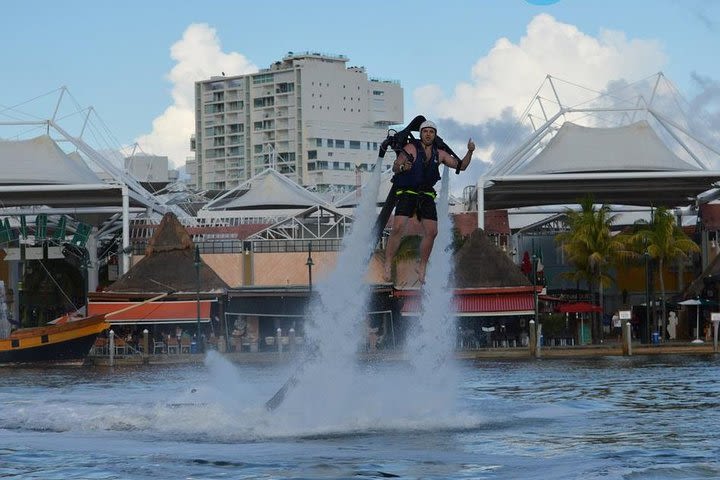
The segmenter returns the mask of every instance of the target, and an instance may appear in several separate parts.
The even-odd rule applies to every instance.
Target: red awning
[[[478,294],[454,295],[453,300],[454,311],[456,316],[492,316],[515,315],[534,315],[534,297],[532,293],[509,293],[507,294],[492,294],[488,295]],[[418,316],[421,309],[422,298],[418,296],[406,296],[400,313],[404,316]]]
[[[102,314],[107,314],[136,305],[136,306],[116,315],[108,317],[107,322],[111,324],[147,324],[170,323],[188,323],[197,322],[198,312],[198,301],[158,301],[144,304],[140,302],[89,302],[88,307],[89,315]],[[200,300],[200,322],[209,322],[211,305],[215,300]]]
[[[557,311],[561,313],[580,313],[599,312],[603,311],[601,307],[590,303],[584,302],[576,302],[572,303],[562,304],[557,307]]]

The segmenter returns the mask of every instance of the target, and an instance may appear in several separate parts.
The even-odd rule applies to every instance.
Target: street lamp
[[[196,269],[196,294],[197,316],[197,345],[199,353],[204,351],[202,344],[201,338],[201,321],[200,298],[200,268],[202,264],[202,260],[201,260],[199,247],[197,244],[195,247],[195,252],[194,265]]]
[[[647,342],[650,343],[651,334],[651,330],[650,309],[650,298],[649,291],[650,279],[649,260],[650,256],[647,251],[643,253],[645,264],[645,294],[646,316],[646,334]]]
[[[85,309],[84,316],[89,316],[88,309],[88,292],[89,280],[88,269],[92,266],[90,261],[88,249],[84,248],[80,248],[81,256],[81,265],[83,286],[83,305]]]
[[[534,318],[537,325],[538,322],[538,306],[537,283],[537,260],[538,258],[536,254],[532,254],[532,280],[534,300]]]
[[[312,290],[312,268],[314,264],[311,254],[312,252],[312,243],[308,241],[308,257],[306,263],[308,270],[309,292],[313,291]]]

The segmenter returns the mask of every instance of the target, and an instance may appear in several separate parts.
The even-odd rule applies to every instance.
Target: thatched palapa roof
[[[176,292],[196,292],[198,285],[194,243],[185,229],[174,214],[167,212],[150,240],[144,257],[125,274],[107,288],[105,292],[125,292],[162,293],[172,290]],[[200,292],[205,293],[218,293],[226,291],[229,286],[203,261],[200,266]]]
[[[464,244],[455,255],[455,288],[531,286],[529,280],[504,252],[493,244],[482,229],[476,229],[466,240]]]
[[[712,260],[699,276],[695,279],[692,282],[681,295],[682,299],[689,299],[704,296],[704,291],[709,284],[716,284],[720,282],[720,255],[716,254]]]

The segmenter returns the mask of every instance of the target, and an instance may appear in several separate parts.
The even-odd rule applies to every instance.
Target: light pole
[[[202,264],[199,247],[197,244],[195,247],[195,252],[194,265],[196,269],[196,291],[197,325],[197,343],[198,351],[201,352],[204,350],[202,346],[201,335],[201,321],[200,298],[200,268]]]
[[[83,278],[83,305],[85,309],[84,315],[89,317],[88,308],[88,294],[89,278],[88,271],[91,266],[88,249],[84,248],[81,248],[81,266]]]
[[[308,241],[308,257],[306,263],[306,264],[308,268],[308,273],[309,291],[311,294],[312,290],[312,268],[314,264],[311,253],[312,253],[312,243]]]
[[[538,258],[536,254],[532,254],[532,273],[533,277],[532,280],[534,300],[534,318],[537,326],[539,322],[538,315],[538,306],[537,283],[537,260]]]
[[[650,343],[651,336],[650,303],[649,287],[650,281],[649,258],[650,256],[647,251],[643,254],[645,262],[645,293],[646,315],[646,342]]]

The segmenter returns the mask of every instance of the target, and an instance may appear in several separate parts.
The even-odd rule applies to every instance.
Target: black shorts
[[[437,212],[434,197],[434,192],[421,192],[413,193],[403,192],[397,195],[397,201],[395,209],[395,215],[410,217],[416,215],[419,220],[427,219],[437,221]]]

